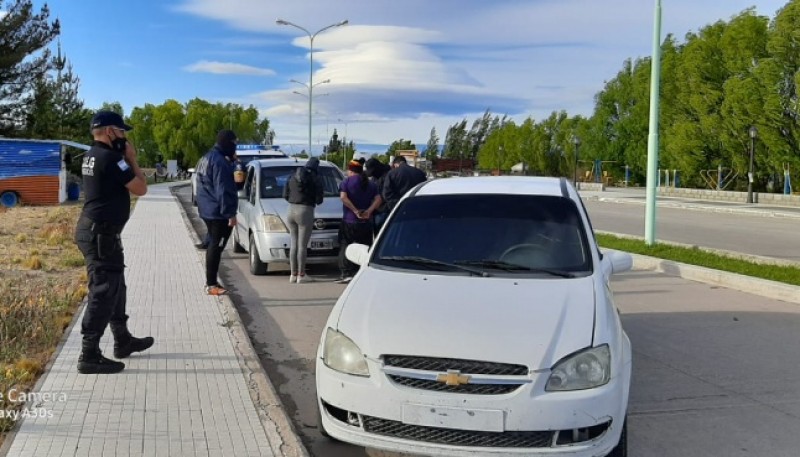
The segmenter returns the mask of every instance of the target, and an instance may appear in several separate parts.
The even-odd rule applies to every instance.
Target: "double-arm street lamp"
[[[749,166],[748,178],[747,199],[747,203],[754,203],[753,198],[754,167],[754,161],[755,141],[758,134],[756,126],[751,126],[748,131],[751,141],[750,145]]]
[[[309,67],[310,71],[308,84],[300,83],[308,87],[308,105],[309,103],[308,114],[309,119],[308,122],[308,153],[311,157],[312,135],[312,109],[313,89],[315,85],[313,82],[313,46],[314,38],[320,33],[331,28],[346,25],[349,20],[345,20],[322,28],[313,34],[305,28],[291,22],[281,19],[277,19],[276,22],[279,25],[285,25],[294,27],[301,30],[307,34],[309,38],[309,60],[310,64]],[[330,80],[326,80],[321,83],[331,82]]]

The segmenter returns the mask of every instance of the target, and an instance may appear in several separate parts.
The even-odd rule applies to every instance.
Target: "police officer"
[[[133,146],[126,138],[126,132],[132,128],[125,124],[120,114],[109,111],[99,111],[92,117],[91,130],[94,140],[93,144],[83,159],[82,168],[85,202],[76,229],[76,243],[84,256],[89,280],[88,302],[82,323],[82,349],[78,364],[78,372],[84,374],[105,374],[121,372],[125,364],[103,357],[99,346],[101,338],[109,322],[114,339],[114,357],[125,358],[136,352],[144,351],[155,343],[152,337],[136,338],[131,335],[127,327],[126,300],[126,286],[124,276],[124,258],[120,235],[130,215],[130,194],[141,196],[147,193],[146,179],[136,160],[136,152]]]

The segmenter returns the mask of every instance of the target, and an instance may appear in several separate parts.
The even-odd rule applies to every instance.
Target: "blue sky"
[[[572,114],[591,115],[594,96],[621,68],[623,60],[650,55],[654,0],[339,0],[139,0],[135,1],[49,0],[52,15],[62,20],[61,46],[81,80],[80,95],[91,109],[107,101],[120,101],[127,112],[146,103],[160,104],[169,98],[184,102],[194,98],[256,106],[271,122],[277,134],[276,143],[302,148],[308,141],[308,89],[288,80],[309,81],[308,36],[298,28],[275,24],[278,17],[299,25],[313,32],[347,18],[350,24],[320,33],[314,40],[314,81],[331,80],[314,88],[314,149],[336,129],[358,144],[385,144],[400,138],[424,144],[434,126],[442,139],[448,127],[464,118],[471,122],[486,110],[521,121],[530,116],[538,120],[561,108]],[[673,33],[679,38],[717,20],[726,20],[752,5],[760,14],[772,17],[788,0],[663,0],[664,13],[663,34]]]

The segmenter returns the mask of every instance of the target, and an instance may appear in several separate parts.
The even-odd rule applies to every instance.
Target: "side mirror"
[[[247,196],[245,190],[238,190],[237,193],[238,198],[241,199],[247,199]]]
[[[194,174],[195,172],[195,168],[190,168],[186,171],[190,174]]]
[[[345,253],[347,259],[354,263],[358,265],[362,265],[366,263],[369,257],[369,246],[362,244],[355,243],[347,246]]]
[[[631,270],[633,265],[633,261],[632,256],[628,253],[619,251],[609,250],[604,253],[603,262],[607,262],[611,269],[610,274],[616,274],[625,272]]]

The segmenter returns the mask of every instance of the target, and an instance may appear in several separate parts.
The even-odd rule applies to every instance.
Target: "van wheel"
[[[234,227],[233,230],[233,246],[232,248],[234,253],[245,253],[246,251],[241,244],[239,240],[238,231],[236,227]]]
[[[623,424],[622,432],[619,441],[617,445],[608,455],[608,457],[627,457],[627,417]]]
[[[19,197],[15,192],[11,191],[4,191],[0,196],[0,205],[9,208],[13,208],[19,204]]]
[[[267,275],[267,264],[261,261],[258,252],[254,239],[254,235],[250,234],[249,239],[249,246],[250,272],[254,275]]]

